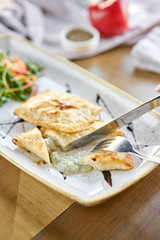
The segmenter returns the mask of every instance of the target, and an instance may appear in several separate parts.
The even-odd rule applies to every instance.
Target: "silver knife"
[[[125,114],[119,117],[107,124],[102,127],[83,137],[71,143],[66,147],[69,149],[71,149],[83,146],[87,144],[97,140],[97,139],[101,139],[105,137],[110,133],[114,131],[116,126],[122,127],[125,125],[127,125],[142,115],[159,106],[160,106],[160,95],[152,99],[139,106]]]

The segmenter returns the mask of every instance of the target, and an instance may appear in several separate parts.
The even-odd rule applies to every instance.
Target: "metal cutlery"
[[[99,139],[104,139],[107,135],[115,130],[118,126],[121,127],[130,123],[137,118],[155,108],[159,106],[160,106],[160,95],[159,95],[132,110],[125,114],[119,117],[107,124],[102,127],[83,137],[71,143],[67,146],[68,149],[72,149],[74,148],[83,146],[88,144]]]
[[[106,151],[108,151],[120,153],[127,153],[135,155],[139,157],[147,160],[152,162],[159,163],[160,165],[160,158],[155,157],[153,156],[149,156],[144,154],[138,150],[134,148],[132,144],[127,138],[119,136],[112,138],[102,141],[96,145],[97,146],[93,148],[92,152],[101,150]]]

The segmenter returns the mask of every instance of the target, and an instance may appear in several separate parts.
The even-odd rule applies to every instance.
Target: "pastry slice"
[[[77,173],[77,164],[82,166],[86,166],[105,171],[106,170],[128,170],[134,168],[133,163],[132,156],[128,154],[108,152],[106,151],[96,151],[92,153],[91,152],[96,143],[92,143],[87,146],[77,149],[72,150],[67,152],[65,152],[58,150],[53,151],[51,155],[51,160],[53,165],[60,171],[62,171],[67,174],[73,169],[73,166],[76,166],[73,173]],[[81,137],[82,137],[99,128],[106,124],[108,121],[101,120],[97,120],[88,127],[88,128],[80,132],[74,133],[64,133],[54,130],[43,128],[40,129],[41,133],[44,138],[52,139],[55,145],[60,149],[65,150],[66,146],[71,142],[76,140]],[[118,125],[113,123],[114,125],[115,131],[107,135],[106,139],[111,138],[117,136],[124,136],[123,132],[118,126]],[[69,165],[70,167],[72,161],[72,168],[69,169]],[[78,170],[81,172],[81,169]],[[48,147],[49,150],[49,144]]]
[[[91,152],[95,144],[95,142],[81,148],[77,148],[70,151],[65,152],[66,146],[71,142],[91,132],[107,123],[107,121],[97,120],[88,127],[88,129],[75,133],[66,133],[48,129],[41,128],[41,132],[37,127],[29,131],[16,136],[13,140],[14,143],[20,147],[24,147],[32,152],[48,163],[52,162],[51,163],[56,169],[65,174],[72,174],[88,172],[93,168],[101,170],[126,170],[134,168],[131,155],[127,154],[107,152],[108,151],[99,151]],[[115,124],[115,131],[107,136],[106,138],[110,138],[116,136],[124,136],[122,130]]]
[[[43,137],[46,138],[50,138],[54,140],[54,144],[57,146],[58,146],[63,150],[65,150],[66,146],[72,142],[86,135],[103,126],[109,122],[107,119],[107,121],[101,120],[95,120],[95,122],[91,123],[89,127],[86,129],[79,132],[70,133],[62,132],[55,130],[42,127],[40,129],[41,132]],[[114,129],[115,127],[115,131],[107,136],[107,138],[109,138],[117,136],[123,136],[123,133],[121,129],[115,123]]]
[[[122,153],[116,153],[104,151],[100,150],[102,151],[96,151],[83,158],[81,161],[81,164],[84,165],[91,166],[96,169],[104,171],[115,170],[128,170],[134,168],[132,157],[131,155]]]
[[[100,107],[93,104],[81,98],[75,96],[69,93],[64,93],[57,91],[50,91],[48,90],[43,93],[29,99],[24,103],[14,110],[14,114],[25,120],[33,123],[39,126],[42,126],[46,128],[57,129],[55,130],[66,132],[76,132],[81,131],[87,128],[90,124],[90,123],[94,121],[96,117],[102,109]]]
[[[25,148],[38,156],[47,163],[50,164],[50,160],[49,155],[45,141],[42,137],[41,133],[38,128],[35,128],[31,130],[20,134],[13,138],[13,143],[22,148]]]

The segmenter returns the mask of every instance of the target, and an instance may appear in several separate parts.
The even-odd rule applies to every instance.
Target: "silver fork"
[[[97,144],[95,148],[93,148],[92,152],[100,150],[115,152],[120,153],[127,153],[135,155],[139,157],[147,160],[152,162],[159,163],[160,165],[160,158],[158,158],[153,156],[149,156],[142,153],[138,150],[134,148],[132,144],[127,138],[118,136],[116,137],[104,140]]]

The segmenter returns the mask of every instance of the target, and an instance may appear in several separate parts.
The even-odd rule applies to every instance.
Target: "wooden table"
[[[152,239],[156,240],[160,239],[160,209],[159,205],[160,199],[159,183],[160,181],[160,165],[150,174],[135,185],[109,200],[97,206],[87,208],[80,205],[52,190],[28,175],[14,166],[5,159],[0,157],[1,164],[0,169],[0,239],[6,240],[10,239],[19,240],[27,240],[32,238],[53,220],[52,224],[44,231],[35,238],[40,240],[61,239],[74,239],[78,240],[85,239],[116,239],[144,239],[148,240]],[[130,47],[120,47],[105,53],[88,59],[74,61],[78,64],[129,93],[139,99],[144,101],[156,95],[153,89],[160,81],[160,76],[157,74],[134,69],[131,59],[129,57]]]

